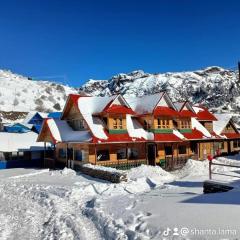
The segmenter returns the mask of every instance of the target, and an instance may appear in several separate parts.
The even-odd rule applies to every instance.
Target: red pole
[[[212,177],[212,173],[211,168],[213,157],[210,155],[207,157],[209,161],[209,178],[211,181]]]

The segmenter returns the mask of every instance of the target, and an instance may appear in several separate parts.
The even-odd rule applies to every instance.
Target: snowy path
[[[190,230],[195,228],[200,229],[212,228],[231,229],[237,231],[227,236],[226,239],[240,239],[239,215],[240,209],[240,189],[226,193],[202,195],[202,182],[207,179],[208,171],[208,162],[189,161],[183,170],[173,173],[169,173],[157,167],[143,166],[133,169],[128,172],[129,181],[119,184],[113,184],[82,175],[78,175],[71,170],[56,171],[25,169],[0,170],[0,240],[14,240],[18,239],[31,240],[79,240],[97,240],[101,239],[114,240],[136,240],[163,239],[164,230],[186,227]],[[214,236],[206,235],[198,237],[190,234],[184,239],[221,239],[222,235]],[[215,171],[229,171],[229,169],[215,169]],[[239,175],[236,169],[232,169],[232,173]],[[231,178],[230,181],[235,181],[239,178]],[[164,239],[183,239],[170,237]],[[222,161],[229,161],[227,158]]]
[[[73,187],[65,186],[51,186],[43,184],[42,185],[29,182],[29,177],[33,178],[35,175],[30,174],[25,176],[17,178],[10,178],[2,180],[0,184],[0,192],[1,196],[0,201],[0,239],[21,239],[23,235],[25,239],[87,239],[94,239],[92,240],[102,239],[99,232],[91,220],[84,216],[82,207],[84,204],[84,200],[83,193],[81,199],[81,193]]]

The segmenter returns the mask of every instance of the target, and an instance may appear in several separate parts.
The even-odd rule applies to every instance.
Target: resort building
[[[219,120],[203,106],[193,106],[188,102],[173,102],[165,91],[153,95],[138,97],[125,97],[119,95],[104,97],[97,97],[78,95],[69,95],[60,119],[54,119],[50,118],[44,119],[38,139],[39,142],[52,143],[55,148],[55,156],[52,158],[46,158],[44,163],[48,164],[76,168],[84,163],[90,163],[98,165],[126,168],[142,164],[159,165],[166,169],[174,169],[183,165],[189,157],[198,160],[206,159],[208,155],[216,155],[225,143],[230,141],[227,135],[222,136],[222,132],[216,131],[215,127]],[[234,141],[240,139],[240,135],[238,131],[234,126],[233,121],[229,121],[234,133]],[[230,152],[237,148],[230,148]]]

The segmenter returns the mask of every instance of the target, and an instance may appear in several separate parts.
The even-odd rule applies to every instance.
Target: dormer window
[[[180,123],[180,128],[183,129],[191,129],[191,124],[189,120],[181,120]]]
[[[147,130],[151,129],[151,120],[146,120],[145,118],[144,123],[144,129]]]
[[[158,118],[157,121],[157,128],[162,129],[169,129],[170,127],[170,121],[167,119],[162,119]]]
[[[123,121],[121,117],[117,118],[114,118],[113,121],[113,129],[123,129]]]
[[[226,130],[231,130],[231,124],[228,123],[226,127]]]
[[[77,131],[84,130],[85,128],[85,123],[83,119],[72,119],[74,120],[70,120],[68,121],[70,126],[74,129],[73,130]]]

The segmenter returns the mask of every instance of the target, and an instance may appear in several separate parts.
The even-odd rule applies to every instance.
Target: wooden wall
[[[46,125],[44,125],[42,130],[39,136],[38,135],[38,140],[36,141],[41,142],[52,142],[52,144],[54,140],[51,135],[49,130]]]
[[[219,142],[219,148],[222,154],[223,153],[228,153],[228,142],[226,141],[222,141],[224,142]]]
[[[208,154],[209,155],[213,156],[214,152],[213,147],[213,142],[200,142],[199,145],[199,160],[203,160],[207,159]]]
[[[169,122],[169,129],[173,129],[173,120],[170,118],[158,116],[160,117],[157,118],[154,118],[154,121],[153,128],[156,129],[158,128],[158,118],[160,119],[163,120],[168,120]]]
[[[213,122],[209,121],[200,121],[201,124],[210,132],[214,131],[213,130]]]
[[[222,134],[227,133],[236,133],[236,130],[234,128],[232,123],[230,122],[224,129],[222,132]]]
[[[240,140],[234,140],[230,141],[230,152],[233,152],[240,151],[240,149],[239,145],[236,147],[234,147],[234,141],[238,141],[236,142],[240,141]]]

